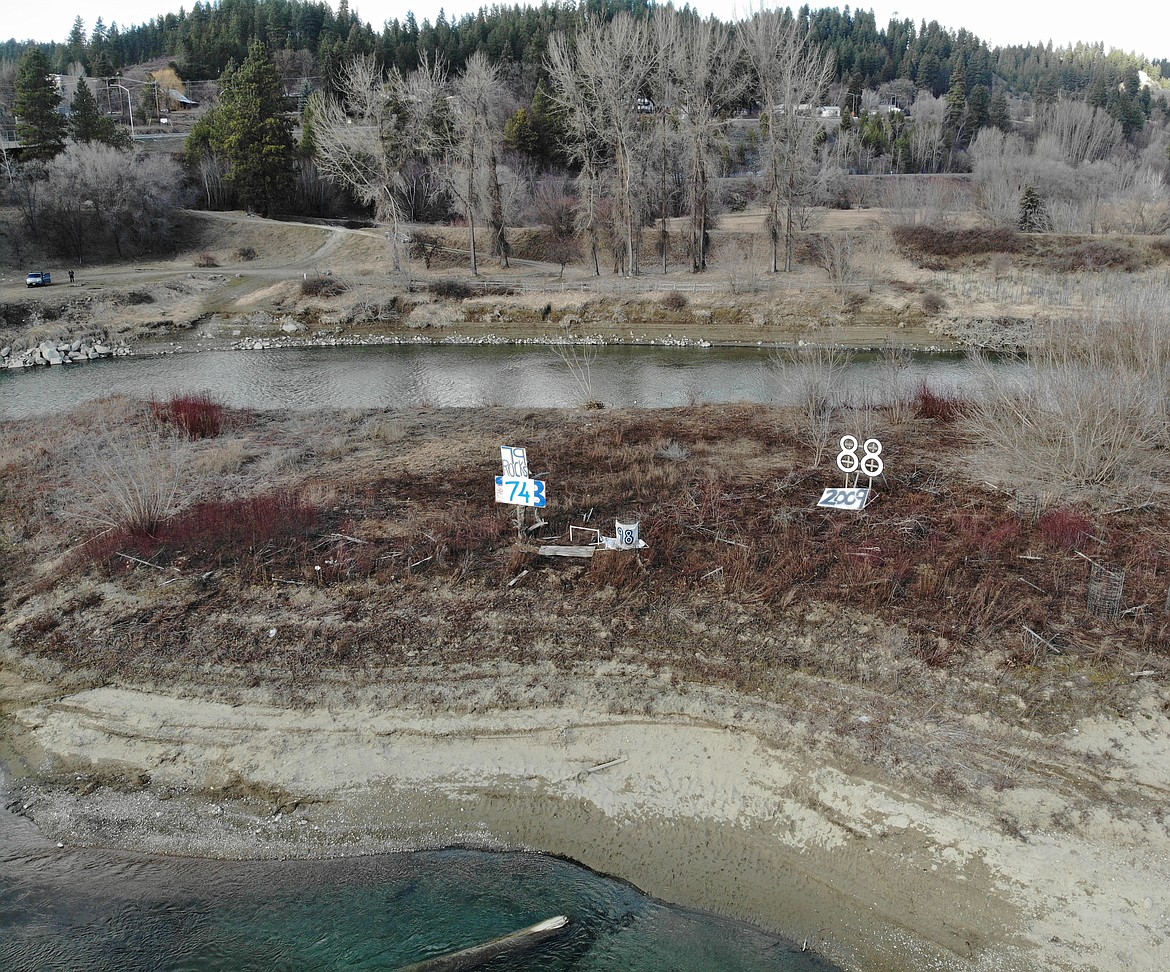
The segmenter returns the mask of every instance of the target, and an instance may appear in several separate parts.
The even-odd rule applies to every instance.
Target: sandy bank
[[[293,710],[254,697],[226,702],[109,685],[59,696],[9,675],[4,685],[7,733],[21,806],[49,836],[64,842],[227,857],[325,855],[453,844],[531,848],[566,856],[620,877],[665,900],[736,916],[817,947],[849,969],[1094,969],[1161,970],[1170,922],[1170,833],[1164,804],[1170,725],[1154,695],[1133,724],[1085,720],[1067,739],[1047,743],[1033,784],[997,793],[993,801],[923,791],[853,758],[846,747],[780,710],[708,690],[678,694],[646,672],[614,670],[561,683],[562,704],[531,709],[411,705],[408,674],[391,689],[324,693],[315,707]],[[655,700],[647,715],[615,713],[611,701],[631,678],[652,683]],[[922,741],[962,748],[993,729],[971,719],[946,731],[923,723]],[[1125,790],[1128,812],[1080,804],[1069,792],[1070,779],[1101,793]],[[483,677],[484,691],[506,683],[522,697],[538,677],[498,670]],[[1005,755],[1032,760],[1035,739],[1000,737]]]

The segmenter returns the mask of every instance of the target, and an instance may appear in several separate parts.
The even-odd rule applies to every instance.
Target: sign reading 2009
[[[858,511],[865,508],[875,495],[872,488],[873,480],[883,474],[884,463],[881,457],[882,443],[875,438],[867,439],[862,446],[863,454],[858,454],[859,443],[857,437],[846,435],[840,439],[840,449],[836,461],[837,466],[845,475],[843,488],[825,488],[816,506],[825,508]],[[863,474],[868,478],[868,486],[860,487],[860,479]]]
[[[495,502],[519,506],[544,508],[547,503],[546,482],[529,478],[526,449],[506,446],[501,446],[502,475],[495,477]]]

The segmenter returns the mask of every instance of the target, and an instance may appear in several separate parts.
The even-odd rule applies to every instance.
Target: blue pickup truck
[[[26,287],[50,286],[52,282],[50,272],[29,272],[26,276]]]

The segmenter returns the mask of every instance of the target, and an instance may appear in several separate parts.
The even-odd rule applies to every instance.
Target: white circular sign
[[[859,440],[850,434],[840,438],[841,449],[836,460],[837,467],[847,475],[859,470],[872,479],[882,475],[884,468],[884,463],[881,457],[883,447],[881,442],[875,438],[868,438],[863,445],[864,456],[858,457]]]
[[[869,438],[864,444],[865,455],[860,460],[861,471],[871,478],[879,477],[884,469],[884,463],[880,456],[882,449],[882,445],[880,441],[874,438]]]
[[[858,440],[851,435],[845,435],[840,440],[840,451],[836,459],[836,464],[841,471],[847,474],[854,472],[858,467],[858,459],[856,452],[858,445]]]

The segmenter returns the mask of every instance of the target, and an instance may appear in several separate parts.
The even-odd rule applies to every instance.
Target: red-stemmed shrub
[[[957,398],[934,391],[927,383],[923,382],[917,391],[914,401],[916,413],[919,417],[946,423],[954,421],[961,412],[962,402]]]
[[[247,498],[197,503],[157,524],[153,531],[126,529],[107,531],[86,545],[83,552],[91,560],[112,568],[129,556],[156,563],[183,560],[201,568],[223,567],[263,560],[289,565],[300,562],[319,525],[319,511],[292,493],[280,492]]]
[[[215,438],[223,431],[225,407],[206,393],[175,395],[165,402],[151,401],[151,408],[156,420],[176,426],[187,439]]]
[[[1039,518],[1038,527],[1041,537],[1046,545],[1066,550],[1078,550],[1092,534],[1093,522],[1085,515],[1066,508],[1060,508],[1046,512]]]

